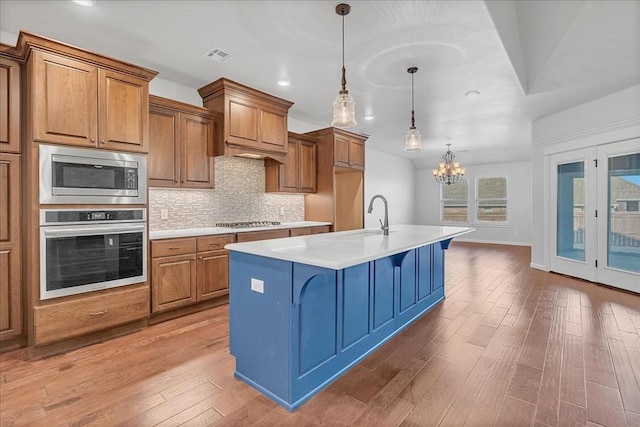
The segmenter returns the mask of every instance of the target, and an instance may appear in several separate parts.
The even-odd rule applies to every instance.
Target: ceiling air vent
[[[213,48],[205,54],[205,56],[211,59],[215,60],[219,62],[227,62],[232,57],[231,54],[219,48]]]

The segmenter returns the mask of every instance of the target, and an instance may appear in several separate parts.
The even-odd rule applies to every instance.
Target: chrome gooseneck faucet
[[[368,209],[368,213],[371,214],[373,210],[373,203],[376,198],[380,198],[384,203],[385,210],[384,221],[380,220],[381,228],[383,231],[384,236],[389,234],[388,213],[388,204],[386,198],[381,195],[377,194],[379,195],[374,195],[371,200]]]

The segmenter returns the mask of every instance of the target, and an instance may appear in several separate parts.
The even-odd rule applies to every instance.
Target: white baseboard
[[[492,240],[472,239],[458,238],[454,238],[453,242],[466,242],[473,243],[494,244],[503,245],[522,246],[526,246],[530,247],[532,243],[528,242],[522,242],[500,241]]]
[[[543,265],[535,263],[531,262],[533,263],[530,263],[530,267],[534,269],[540,270],[548,272],[550,270]]]

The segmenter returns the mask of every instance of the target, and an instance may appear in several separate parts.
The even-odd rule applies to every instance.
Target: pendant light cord
[[[414,76],[415,72],[413,73],[411,73],[412,79],[412,102],[411,121],[411,129],[415,129],[415,125],[414,108]]]
[[[342,94],[347,94],[348,92],[346,89],[346,79],[345,58],[345,46],[344,39],[345,41],[344,20],[344,14],[342,14],[342,80],[341,82],[342,86],[342,90],[339,92]]]

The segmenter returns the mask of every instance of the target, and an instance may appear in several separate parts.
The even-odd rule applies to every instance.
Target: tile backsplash
[[[294,195],[265,193],[265,182],[264,161],[235,157],[215,157],[215,190],[149,188],[149,220],[150,230],[159,230],[204,227],[214,226],[216,222],[265,221],[291,222],[304,220],[304,195]],[[161,219],[161,209],[168,209],[168,219]],[[284,214],[280,215],[283,208]]]

